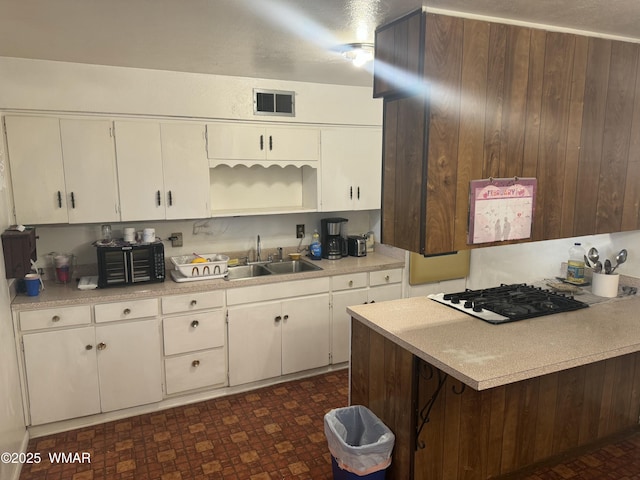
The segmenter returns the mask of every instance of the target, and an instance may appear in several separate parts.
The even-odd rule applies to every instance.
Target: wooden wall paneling
[[[630,408],[628,418],[629,424],[636,422],[640,423],[640,353],[635,353],[633,361],[633,371],[631,395]]]
[[[350,374],[350,398],[349,400],[351,405],[369,405],[368,379],[369,377],[369,329],[357,320],[352,319],[351,324],[351,351]]]
[[[416,441],[416,412],[417,406],[415,402],[417,391],[417,376],[416,369],[417,359],[407,351],[387,340],[387,346],[393,345],[393,353],[395,364],[401,374],[397,377],[393,387],[393,395],[396,406],[395,416],[386,416],[387,420],[393,418],[391,422],[397,443],[393,453],[395,456],[393,470],[399,474],[395,478],[414,478],[414,456]],[[406,397],[409,392],[409,398]]]
[[[427,22],[425,32],[425,75],[429,83],[429,98],[430,110],[428,136],[426,203],[426,252],[449,252],[454,250],[454,236],[457,164],[462,53],[463,19],[436,15],[427,15]]]
[[[461,80],[460,129],[458,139],[458,158],[456,198],[454,250],[462,250],[467,248],[467,241],[469,214],[469,186],[471,180],[484,178],[482,167],[483,161],[481,153],[484,148],[484,126],[487,84],[489,37],[490,23],[465,19],[463,25],[464,30]]]
[[[543,145],[538,162],[538,205],[542,205],[542,211],[537,211],[536,216],[542,220],[542,239],[560,238],[561,211],[559,207],[564,201],[563,193],[569,111],[570,101],[572,62],[575,40],[575,35],[553,32],[548,32],[545,60],[545,71],[542,102],[541,135],[540,139]]]
[[[524,144],[522,177],[537,177],[537,170],[539,150],[540,124],[544,70],[544,62],[546,47],[546,32],[535,29],[531,31],[529,59],[529,73],[527,93],[526,112],[526,122]],[[534,226],[536,221],[534,216]]]
[[[397,156],[397,149],[399,106],[399,101],[387,101],[385,98],[383,106],[383,120],[384,124],[383,133],[383,153],[382,176],[381,211],[382,224],[381,229],[381,241],[387,244],[399,246],[396,242],[395,228],[396,224],[396,185],[398,181],[399,160]]]
[[[618,431],[629,425],[631,405],[633,386],[633,382],[635,375],[635,359],[632,354],[622,357],[615,358],[615,370],[613,383],[616,389],[614,400],[612,403],[611,426],[614,431]],[[632,421],[638,422],[637,414]],[[635,407],[637,410],[637,403]]]
[[[459,382],[449,376],[441,395],[445,404],[445,416],[444,420],[445,424],[443,445],[444,449],[443,468],[443,478],[459,478],[459,458],[460,444],[463,440],[460,434],[461,408],[461,399]]]
[[[487,450],[483,446],[487,445],[488,433],[488,403],[489,396],[484,392],[479,392],[467,387],[461,396],[461,412],[459,432],[459,470],[463,479],[468,480],[479,480],[485,478],[482,473],[486,470]],[[462,390],[462,383],[453,381],[454,385],[458,383],[458,391]]]
[[[579,431],[580,431],[578,440],[580,445],[583,445],[594,439],[598,438],[599,422],[604,383],[605,365],[604,361],[587,366],[586,369],[583,405]]]
[[[612,42],[604,39],[590,38],[589,43],[588,58],[585,85],[582,131],[577,183],[579,187],[576,192],[574,226],[573,230],[575,236],[591,234],[595,233],[596,227],[596,215],[600,174],[605,116],[606,98],[608,87]]]
[[[390,66],[394,65],[396,53],[396,38],[395,40],[396,29],[392,26],[376,29],[374,46],[375,50],[373,96],[376,98],[384,94],[393,90],[391,79],[389,74]]]
[[[579,444],[579,433],[581,418],[581,410],[577,406],[584,405],[583,401],[585,386],[585,369],[581,368],[562,371],[558,375],[558,385],[556,407],[556,418],[563,420],[557,422],[553,438],[553,453],[560,452],[575,447]]]
[[[564,183],[564,200],[562,206],[562,212],[560,232],[560,237],[572,237],[574,233],[574,224],[576,197],[576,193],[579,188],[578,181],[578,170],[580,154],[580,148],[586,75],[588,52],[588,38],[583,36],[575,36],[575,48],[573,58],[572,85],[570,95],[570,106],[568,123],[567,142]]]
[[[595,233],[604,233],[620,231],[622,223],[622,215],[625,183],[624,179],[627,172],[627,167],[635,91],[635,80],[637,73],[638,45],[625,42],[613,42],[612,48],[603,141],[602,158],[596,220],[596,228]]]
[[[483,478],[491,478],[499,475],[502,470],[502,456],[504,436],[504,418],[506,406],[506,389],[503,387],[498,387],[487,392],[490,409],[489,431],[488,435],[487,452],[486,454],[487,458],[486,474]]]
[[[423,448],[418,448],[415,453],[415,465],[414,480],[420,480],[443,479],[444,449],[444,433],[446,426],[444,422],[444,415],[445,403],[443,399],[445,393],[441,391],[433,405],[429,418],[429,422],[425,424],[418,439]],[[438,382],[438,370],[419,360],[418,372],[418,398],[417,411],[421,412],[427,405],[437,388]],[[416,421],[418,426],[422,424],[422,418],[418,414]]]
[[[505,69],[507,42],[507,25],[495,23],[491,23],[490,28],[488,63],[488,72],[485,114],[485,131],[483,165],[483,178],[495,177],[500,177],[500,156],[502,137],[502,121],[505,81]]]
[[[625,194],[623,204],[622,222],[621,229],[625,231],[640,229],[640,180],[640,143],[640,73],[636,77],[634,104],[634,110],[631,128],[631,139],[630,143],[628,167],[626,177]],[[640,52],[639,57],[636,61],[640,63]]]
[[[501,177],[523,177],[524,140],[526,121],[526,109],[529,74],[529,56],[531,48],[531,29],[513,26],[507,26],[507,46],[504,71],[505,75],[504,88],[502,135],[499,175]]]
[[[535,434],[534,461],[538,461],[548,457],[552,454],[554,427],[555,422],[559,418],[556,414],[556,401],[558,389],[558,375],[556,373],[540,377],[538,401],[538,410],[540,413]]]
[[[604,380],[603,385],[602,396],[600,400],[601,406],[598,430],[598,437],[601,437],[609,435],[613,433],[611,416],[612,410],[611,406],[612,404],[614,395],[617,387],[614,383],[616,365],[613,359],[605,360]]]
[[[384,348],[385,346],[385,339],[379,334],[371,330],[369,332],[369,375],[368,379],[369,391],[369,400],[368,407],[375,412],[382,412],[387,399],[386,394],[387,392],[385,374],[385,363],[386,361]]]

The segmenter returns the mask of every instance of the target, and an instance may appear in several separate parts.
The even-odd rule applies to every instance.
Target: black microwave
[[[98,288],[132,285],[142,283],[165,282],[165,268],[164,247],[162,242],[157,242],[145,244],[131,244],[122,242],[122,244],[105,246],[97,245],[98,269]]]

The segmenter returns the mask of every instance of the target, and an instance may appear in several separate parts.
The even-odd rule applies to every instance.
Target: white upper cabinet
[[[116,150],[122,221],[204,218],[210,216],[209,201],[209,173],[205,147],[204,126],[190,123],[178,124],[163,124],[156,122],[130,121],[115,121],[116,139]]]
[[[105,221],[117,221],[119,216],[113,140],[111,136],[111,122],[107,120],[61,119],[49,117],[9,116],[5,118],[17,223],[29,224],[72,223],[85,223]]]
[[[207,128],[207,151],[211,166],[215,166],[222,161],[236,161],[251,165],[255,162],[294,162],[305,163],[318,161],[320,136],[318,128],[298,126],[266,126],[258,124],[224,123],[208,123]]]
[[[69,223],[88,223],[98,221],[115,222],[119,220],[117,179],[111,120],[83,120],[61,119],[60,123]]]
[[[16,222],[24,224],[68,223],[67,204],[59,124],[58,118],[38,117],[6,116],[5,122],[16,217]]]
[[[321,187],[321,211],[368,210],[379,209],[381,205],[382,134],[381,128],[371,127],[336,127],[322,129],[321,140],[322,162]]]

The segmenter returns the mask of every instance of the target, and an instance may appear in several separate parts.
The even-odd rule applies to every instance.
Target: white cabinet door
[[[161,124],[161,134],[166,213],[166,219],[206,218],[210,216],[209,200],[210,196],[209,164],[206,156],[205,135],[204,125],[182,123],[180,124]]]
[[[331,340],[332,363],[338,363],[345,362],[350,360],[350,349],[351,319],[350,315],[346,312],[346,308],[350,306],[364,304],[368,302],[368,291],[364,289],[336,292],[332,294],[332,317]]]
[[[360,210],[379,209],[381,204],[382,135],[381,128],[364,128],[346,127],[340,128],[323,129],[321,134],[322,168],[321,211]]]
[[[6,116],[5,120],[8,150],[16,217],[17,222],[23,224],[35,224],[68,223],[68,217],[59,123],[58,118],[40,117]]]
[[[229,367],[229,384],[232,386],[274,377],[281,375],[281,354],[282,350],[281,335],[282,316],[280,302],[269,302],[257,305],[232,307],[228,309]]]
[[[207,135],[207,150],[208,158],[212,159],[231,160],[264,160],[266,157],[265,142],[265,130],[264,126],[258,125],[252,125],[221,123],[212,123],[206,125]]]
[[[100,393],[95,348],[94,327],[83,327],[70,329],[23,335],[25,363],[31,420],[31,425],[36,425],[93,414],[100,413]]]
[[[110,411],[155,402],[162,400],[161,358],[159,325],[156,319],[109,325],[101,325],[97,327],[95,336],[100,380],[101,404],[103,412]]]
[[[107,120],[90,120],[60,119],[60,125],[69,223],[115,222],[120,219],[118,208],[118,196],[114,146],[111,131],[111,122]]]
[[[329,294],[289,300],[282,302],[282,373],[287,374],[328,365],[329,361],[330,314],[329,309]]]
[[[157,220],[165,219],[164,185],[161,147],[160,124],[153,122],[114,121],[118,180],[120,195],[121,221]]]
[[[208,158],[215,160],[260,161],[293,161],[302,162],[317,161],[319,157],[319,130],[311,127],[285,126],[267,126],[256,124],[217,123],[207,124],[207,146]]]
[[[369,291],[369,297],[368,299],[369,303],[376,302],[380,302],[398,299],[402,298],[402,285],[398,283],[396,284],[387,285],[383,286],[371,287]]]

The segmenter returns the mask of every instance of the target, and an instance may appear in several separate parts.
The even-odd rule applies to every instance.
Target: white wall
[[[19,452],[26,447],[27,435],[25,427],[15,345],[13,326],[10,307],[10,299],[8,282],[0,280],[0,452]],[[4,145],[4,141],[0,139],[0,231],[4,231],[10,223],[9,214],[10,202],[8,201],[3,172],[6,159]],[[0,462],[0,479],[17,478],[18,465]],[[5,274],[4,261],[0,261],[0,278],[4,280]],[[0,138],[5,138],[0,125]]]

